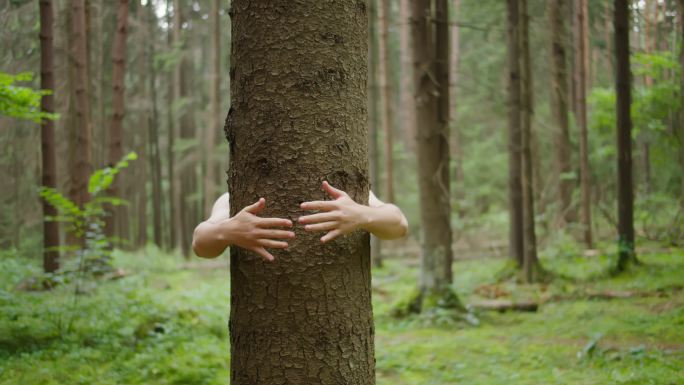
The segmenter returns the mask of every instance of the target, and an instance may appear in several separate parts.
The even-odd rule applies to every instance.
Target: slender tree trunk
[[[322,179],[348,192],[356,202],[368,202],[367,113],[366,77],[368,46],[367,18],[365,2],[346,0],[322,3],[314,0],[280,3],[264,3],[257,8],[248,0],[232,0],[231,107],[226,124],[231,153],[229,178],[230,204],[232,215],[263,196],[267,202],[262,216],[293,218],[303,214],[299,207],[301,200],[323,199]],[[242,248],[231,248],[231,385],[312,384],[345,384],[368,385],[375,383],[373,329],[371,302],[369,237],[367,232],[357,231],[323,245],[319,242],[320,234],[303,233],[297,229],[298,235],[287,250],[272,250],[277,259],[270,264]],[[288,44],[302,36],[313,36],[306,44]],[[271,20],[286,20],[290,22],[275,23]]]
[[[169,146],[168,150],[169,164],[168,168],[171,202],[170,200],[171,238],[171,250],[176,249],[179,245],[182,234],[180,215],[181,206],[180,201],[179,176],[175,166],[176,156],[174,149],[175,143],[175,139],[178,135],[179,119],[180,115],[177,109],[180,100],[181,60],[179,59],[174,68],[172,74],[169,105],[169,136]],[[173,5],[173,22],[169,16],[169,22],[173,24],[169,41],[171,47],[180,46],[181,42],[180,5],[180,1],[174,0]],[[169,13],[169,4],[172,0],[167,0],[167,16]],[[181,51],[181,55],[185,54]]]
[[[73,127],[75,139],[72,143],[74,147],[70,148],[71,158],[70,172],[72,181],[69,194],[72,201],[81,206],[89,200],[88,185],[89,176],[92,171],[92,129],[90,111],[90,94],[88,88],[89,81],[87,71],[87,38],[85,32],[85,5],[84,0],[73,0],[70,5],[71,13],[69,18],[71,35],[70,42],[70,60],[72,69],[73,89],[74,94],[73,103],[75,121]]]
[[[380,99],[380,90],[378,82],[379,43],[378,34],[378,20],[377,16],[378,4],[377,0],[369,0],[369,27],[370,32],[369,37],[369,53],[368,88],[369,102],[368,106],[369,110],[369,126],[370,144],[369,148],[371,184],[371,189],[378,192],[382,191],[380,177],[378,132],[380,107],[378,103]],[[375,267],[380,267],[383,265],[382,254],[382,243],[379,238],[371,235],[371,258]]]
[[[128,28],[128,0],[119,0],[119,4],[117,14],[117,24],[112,53],[113,68],[112,79],[113,92],[112,95],[112,116],[109,141],[109,156],[108,163],[113,166],[122,158],[123,154],[122,136],[125,107],[124,99],[125,93],[126,43]],[[110,215],[106,218],[105,232],[110,238],[115,234],[116,222],[121,220],[120,218],[122,210],[109,207]],[[110,188],[108,195],[115,197],[121,197],[119,183],[116,178]]]
[[[380,82],[383,91],[382,104],[383,117],[382,122],[384,138],[384,153],[385,189],[384,200],[388,202],[394,202],[393,161],[393,136],[394,122],[393,101],[392,103],[393,89],[391,75],[391,63],[389,41],[389,34],[391,11],[390,4],[390,0],[380,0],[380,7],[378,7],[378,11],[381,28],[380,35],[380,52],[379,50]]]
[[[54,113],[54,93],[55,89],[54,74],[53,33],[54,12],[52,0],[40,0],[40,30],[41,52],[41,89],[50,91],[52,93],[42,96],[41,103],[41,111],[48,113]],[[55,272],[60,268],[58,248],[60,244],[58,222],[45,219],[49,217],[56,217],[57,213],[56,208],[44,201],[42,202],[43,217],[43,268],[45,272]],[[41,123],[42,186],[52,188],[57,188],[54,120],[44,119]]]
[[[413,153],[415,149],[416,136],[414,99],[412,83],[413,76],[412,67],[412,52],[410,17],[410,0],[400,0],[400,62],[401,66],[400,99],[402,123],[402,128],[405,147],[409,152]]]
[[[210,15],[211,32],[212,37],[211,62],[211,72],[209,96],[209,116],[207,128],[205,132],[205,142],[202,151],[205,155],[204,196],[204,206],[203,210],[206,214],[210,213],[214,201],[217,196],[216,189],[217,181],[214,151],[217,141],[217,134],[222,128],[219,122],[220,70],[220,34],[219,11],[222,0],[213,0]]]
[[[465,212],[463,205],[465,200],[464,177],[463,165],[462,140],[458,124],[456,120],[457,106],[456,100],[459,70],[460,54],[460,28],[455,17],[459,15],[461,4],[461,0],[452,0],[451,35],[450,80],[450,93],[449,97],[450,107],[449,116],[450,120],[451,146],[451,152],[455,164],[453,177],[456,187],[456,196],[459,216],[464,218]]]
[[[156,68],[154,64],[155,48],[155,37],[157,30],[156,25],[157,19],[154,13],[152,2],[148,2],[147,7],[147,37],[148,41],[146,59],[147,57],[147,66],[149,73],[149,85],[151,104],[151,110],[148,123],[149,148],[148,152],[149,156],[151,176],[152,198],[153,230],[154,243],[159,248],[163,247],[163,241],[162,208],[164,207],[162,189],[161,160],[159,140],[157,96],[156,81]]]
[[[576,27],[577,26],[575,41],[575,73],[576,77],[575,81],[577,89],[576,112],[580,135],[580,177],[581,199],[581,217],[583,228],[583,240],[587,248],[593,248],[591,217],[591,191],[589,174],[588,134],[587,117],[586,94],[586,62],[587,48],[585,45],[588,39],[584,36],[586,31],[584,27],[586,15],[586,0],[575,0]]]
[[[554,136],[556,148],[555,166],[558,183],[557,195],[560,206],[560,217],[564,225],[574,220],[571,208],[573,182],[569,176],[571,172],[571,146],[569,132],[568,107],[568,76],[567,65],[565,16],[569,9],[567,0],[550,0],[547,5],[551,44],[551,94],[553,114],[556,125],[554,132]]]
[[[449,38],[448,9],[446,0],[434,0],[434,14],[431,13],[431,0],[417,0],[412,3],[412,14],[411,18],[413,42],[414,66],[414,88],[416,92],[416,112],[418,173],[422,230],[421,263],[418,301],[413,307],[417,310],[436,306],[441,303],[452,303],[460,308],[460,303],[450,288],[452,281],[452,236],[450,222],[449,153],[448,139],[449,113]]]
[[[606,66],[605,70],[608,78],[613,80],[613,65],[612,34],[612,10],[611,5],[613,0],[605,0],[604,17],[604,27],[605,52],[605,66]]]
[[[520,54],[519,39],[520,32],[519,5],[518,0],[507,0],[508,32],[508,105],[509,157],[509,240],[509,253],[519,268],[523,267],[524,244],[523,239],[523,204],[522,181],[522,161],[521,114]]]
[[[523,239],[524,251],[523,268],[526,282],[530,283],[539,280],[540,269],[537,255],[534,208],[534,180],[532,152],[531,147],[532,142],[533,88],[531,61],[529,42],[529,18],[527,0],[520,0],[519,5],[520,35],[521,98],[521,126],[522,158],[523,220]]]
[[[615,0],[614,11],[615,44],[616,54],[616,88],[617,100],[616,104],[617,120],[618,180],[618,253],[619,257],[617,271],[624,271],[629,264],[637,262],[634,246],[633,205],[632,150],[632,141],[631,137],[632,123],[630,114],[631,104],[631,82],[629,36],[629,24],[630,12],[628,0]]]
[[[682,209],[684,210],[684,108],[680,108],[680,119],[677,130],[679,141],[679,152],[680,174],[681,181],[680,200]],[[680,15],[679,23],[680,45],[680,49],[679,58],[681,73],[684,74],[684,42],[684,30],[684,0],[678,0],[679,11]],[[684,106],[684,76],[680,76],[680,100],[681,106]]]

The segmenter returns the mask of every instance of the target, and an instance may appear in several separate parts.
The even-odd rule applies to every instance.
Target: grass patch
[[[498,282],[496,275],[506,262],[497,258],[462,261],[454,263],[454,290],[465,305],[487,295],[506,298],[549,298],[551,294],[564,294],[570,299],[545,302],[536,313],[478,313],[479,326],[466,323],[427,323],[417,315],[398,320],[389,315],[395,302],[415,290],[418,274],[416,261],[388,259],[384,267],[373,272],[376,331],[377,384],[384,385],[417,384],[684,384],[684,277],[684,251],[673,251],[638,255],[643,264],[618,277],[602,276],[596,273],[608,268],[612,260],[606,256],[586,257],[563,256],[543,257],[542,262],[551,272],[563,272],[574,279],[558,279],[543,285],[526,285],[513,282]],[[115,253],[114,264],[130,273],[122,279],[83,285],[85,292],[74,301],[73,285],[67,284],[47,292],[23,292],[13,290],[24,278],[37,274],[40,267],[17,255],[2,255],[0,266],[0,385],[60,384],[224,384],[228,381],[230,360],[228,335],[229,283],[227,269],[184,269],[178,259],[150,249],[130,254]],[[583,298],[582,293],[608,290],[645,292],[649,295],[607,300]]]

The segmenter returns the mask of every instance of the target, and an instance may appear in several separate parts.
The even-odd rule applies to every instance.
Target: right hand
[[[288,239],[292,239],[296,236],[294,232],[285,230],[273,229],[277,227],[292,227],[292,223],[290,220],[281,218],[262,218],[257,216],[265,207],[265,198],[260,198],[257,202],[244,208],[238,213],[223,223],[224,227],[223,232],[228,235],[230,244],[235,245],[256,253],[268,261],[274,261],[275,257],[265,249],[269,248],[284,249],[288,247],[288,243],[281,240]]]

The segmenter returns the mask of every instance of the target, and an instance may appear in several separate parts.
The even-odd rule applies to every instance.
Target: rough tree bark
[[[392,203],[395,201],[394,195],[393,166],[393,133],[394,127],[393,94],[393,87],[391,75],[392,63],[391,65],[389,38],[390,22],[391,15],[390,0],[380,0],[380,7],[378,7],[378,11],[381,28],[380,37],[379,66],[380,82],[383,91],[382,104],[382,110],[383,116],[382,123],[384,138],[384,156],[385,188],[384,201]]]
[[[40,0],[40,31],[41,53],[41,89],[50,91],[53,93],[43,95],[41,101],[41,111],[48,113],[54,113],[54,92],[55,88],[54,73],[53,32],[54,13],[52,0]],[[54,217],[58,214],[56,208],[44,201],[42,202],[43,215],[43,268],[45,272],[54,272],[59,269],[59,231],[58,222],[46,220],[45,217]],[[42,187],[57,188],[56,162],[54,120],[46,119],[41,122]]]
[[[527,0],[519,0],[520,23],[519,38],[520,49],[521,97],[521,120],[522,166],[523,212],[523,268],[525,281],[529,283],[537,281],[541,278],[541,270],[537,255],[534,207],[535,196],[534,191],[534,181],[532,147],[533,88],[530,47],[529,42],[529,18]]]
[[[325,2],[313,0],[260,2],[233,0],[231,13],[232,21],[231,86],[232,104],[226,123],[226,134],[231,150],[229,181],[231,215],[263,196],[267,201],[263,216],[295,218],[304,213],[298,208],[301,201],[326,198],[320,186],[323,179],[348,192],[359,203],[368,202],[367,113],[366,77],[368,46],[366,3],[356,0]],[[276,262],[266,263],[257,256],[240,248],[231,248],[231,385],[308,384],[374,384],[374,355],[370,276],[369,233],[357,231],[327,244],[320,244],[320,234],[306,233],[297,228],[297,237],[287,250],[274,250]]]
[[[92,130],[90,104],[89,84],[87,70],[87,47],[85,27],[85,5],[84,0],[73,0],[70,5],[69,27],[70,31],[70,66],[72,70],[72,106],[74,113],[74,123],[72,127],[74,140],[70,142],[70,166],[71,182],[69,192],[69,196],[72,201],[81,206],[89,200],[88,181],[92,168]]]
[[[419,311],[440,305],[452,305],[460,308],[460,303],[450,288],[452,281],[452,236],[450,223],[449,150],[448,142],[449,116],[449,33],[447,0],[435,0],[433,15],[431,0],[417,0],[412,3],[411,23],[413,40],[415,102],[416,112],[418,173],[422,230],[421,239],[421,266],[419,292],[412,309]]]
[[[587,0],[575,0],[575,23],[576,27],[575,38],[575,73],[576,95],[576,107],[577,121],[579,126],[580,140],[580,177],[581,199],[581,220],[583,227],[583,240],[587,248],[593,248],[591,210],[591,190],[589,176],[588,131],[587,119],[586,90],[587,83],[586,79],[588,47],[585,45],[588,40],[586,36],[587,30],[585,27],[586,19]]]
[[[521,152],[522,148],[521,131],[521,101],[519,33],[520,25],[518,0],[507,0],[508,34],[508,102],[509,166],[509,253],[519,268],[523,267],[524,244],[523,239],[523,216],[522,173],[522,157]]]
[[[555,166],[558,183],[557,195],[560,206],[560,218],[564,224],[570,223],[574,220],[571,208],[573,181],[568,177],[571,170],[571,146],[569,134],[568,105],[568,77],[567,64],[565,15],[569,9],[567,0],[550,0],[547,5],[551,44],[550,66],[551,70],[551,93],[553,116],[556,124],[554,135],[556,149]]]
[[[631,82],[629,36],[629,21],[630,15],[629,0],[615,0],[614,7],[614,19],[616,66],[616,92],[617,96],[616,105],[617,122],[618,210],[618,257],[617,271],[623,271],[631,264],[637,262],[634,246],[633,207],[632,140],[631,136],[632,124],[630,112],[631,106]]]
[[[125,94],[126,44],[128,25],[128,0],[119,0],[119,4],[117,14],[117,21],[116,32],[112,49],[113,72],[112,73],[112,116],[111,125],[109,133],[109,151],[108,164],[113,166],[123,157],[122,135],[125,110],[124,98]],[[105,233],[108,237],[112,237],[115,233],[115,229],[120,218],[122,210],[111,207],[109,209],[110,215],[106,218]],[[120,197],[120,183],[115,179],[110,188],[108,195],[115,197]]]

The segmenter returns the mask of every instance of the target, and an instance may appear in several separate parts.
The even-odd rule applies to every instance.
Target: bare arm
[[[261,218],[256,215],[265,208],[265,199],[261,198],[255,203],[246,207],[234,216],[230,218],[229,197],[227,193],[219,198],[214,204],[210,218],[199,224],[195,229],[193,236],[193,250],[197,256],[207,258],[214,258],[220,255],[228,246],[235,245],[254,252],[271,262],[275,258],[265,248],[288,248],[287,242],[275,240],[278,239],[289,239],[294,238],[294,233],[290,231],[274,229],[273,227],[291,227],[293,223],[289,219],[273,218]]]
[[[380,238],[388,240],[404,237],[408,231],[407,219],[396,205],[381,202],[371,191],[368,206],[356,203],[343,191],[330,186],[327,182],[323,182],[323,189],[335,200],[327,201],[314,201],[302,203],[301,208],[307,210],[317,210],[321,212],[299,218],[298,222],[305,224],[305,231],[328,231],[321,239],[321,242],[327,242],[341,235],[346,234],[360,228],[368,231]]]

